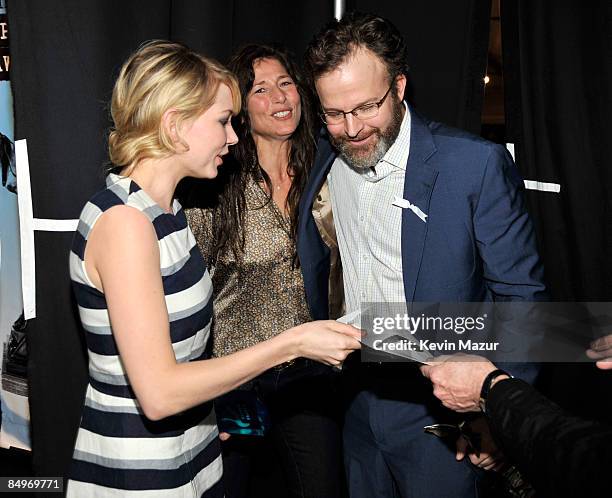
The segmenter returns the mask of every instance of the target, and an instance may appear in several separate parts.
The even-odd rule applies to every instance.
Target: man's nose
[[[355,138],[363,128],[363,124],[362,121],[355,117],[351,112],[345,115],[344,127],[346,135],[350,138]]]

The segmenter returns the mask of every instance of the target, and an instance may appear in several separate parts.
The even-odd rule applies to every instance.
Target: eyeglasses
[[[380,108],[383,104],[394,85],[394,81],[382,98],[377,102],[363,104],[347,112],[336,110],[326,111],[319,114],[324,124],[333,125],[342,123],[345,119],[346,115],[351,114],[358,119],[365,120],[373,118],[377,116]]]

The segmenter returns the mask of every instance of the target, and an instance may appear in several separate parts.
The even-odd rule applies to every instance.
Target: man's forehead
[[[348,54],[336,68],[322,75],[319,79],[328,78],[341,81],[350,80],[357,78],[361,80],[376,77],[385,76],[387,71],[384,63],[378,56],[368,49],[359,47],[353,50]]]
[[[385,66],[384,61],[375,53],[366,47],[360,46],[351,50],[343,62],[345,64],[354,67],[354,66],[365,67],[371,70],[380,71],[385,71]]]
[[[357,49],[350,54],[338,67],[324,74],[317,79],[315,85],[319,96],[324,107],[350,104],[357,105],[370,101],[374,98],[381,98],[378,94],[387,85],[388,79],[387,69],[378,56],[366,49]]]

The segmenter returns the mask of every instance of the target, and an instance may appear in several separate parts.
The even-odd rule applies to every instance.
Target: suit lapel
[[[430,200],[438,171],[427,164],[427,160],[437,151],[430,131],[425,122],[416,113],[411,110],[411,128],[410,151],[406,171],[404,185],[404,198],[422,210],[425,214],[429,214]],[[428,227],[432,220],[428,217],[425,223],[411,209],[403,209],[402,216],[402,230],[401,239],[403,276],[406,301],[410,303],[414,300],[415,291],[420,269]]]
[[[299,206],[297,250],[301,265],[306,297],[313,319],[323,319],[328,318],[328,289],[330,268],[329,264],[330,250],[321,238],[311,210],[315,196],[317,195],[333,162],[335,154],[329,141],[322,135],[318,143],[318,148],[313,168],[311,172]]]
[[[301,208],[310,209],[314,201],[314,197],[319,191],[325,179],[335,157],[335,153],[327,137],[322,134],[317,145],[317,151],[313,168],[310,174],[306,188],[301,200],[300,212],[304,212]]]
[[[317,146],[317,152],[315,158],[313,169],[312,169],[305,189],[300,201],[299,210],[300,215],[299,220],[298,233],[302,233],[307,232],[312,229],[311,223],[314,226],[314,220],[311,214],[311,210],[314,200],[326,178],[335,157],[335,153],[326,135],[326,131],[322,131]],[[298,239],[298,250],[300,250],[299,245]]]
[[[436,150],[432,135],[426,123],[411,109],[411,128],[410,153],[407,165],[404,184],[404,198],[421,209],[425,214],[429,214],[431,195],[439,172],[426,163]],[[322,255],[313,245],[315,238],[320,241],[316,225],[311,213],[312,204],[322,185],[336,156],[335,152],[323,130],[320,137],[314,165],[300,203],[299,225],[297,247],[303,270],[313,267]],[[421,264],[428,224],[432,222],[429,218],[424,223],[411,209],[404,209],[402,213],[402,228],[401,239],[404,288],[407,302],[413,301]],[[304,271],[306,290],[310,288],[309,273]],[[327,249],[321,240],[319,250]]]

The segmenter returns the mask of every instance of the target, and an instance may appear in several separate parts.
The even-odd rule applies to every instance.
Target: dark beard
[[[357,149],[345,138],[335,138],[330,136],[331,143],[338,149],[343,159],[353,168],[359,171],[362,171],[375,166],[378,162],[386,153],[396,140],[400,130],[403,117],[402,110],[404,107],[402,101],[395,98],[392,102],[392,119],[386,129],[382,131],[378,128],[374,129],[373,133],[377,138],[375,144],[367,154],[360,153],[364,149]]]

